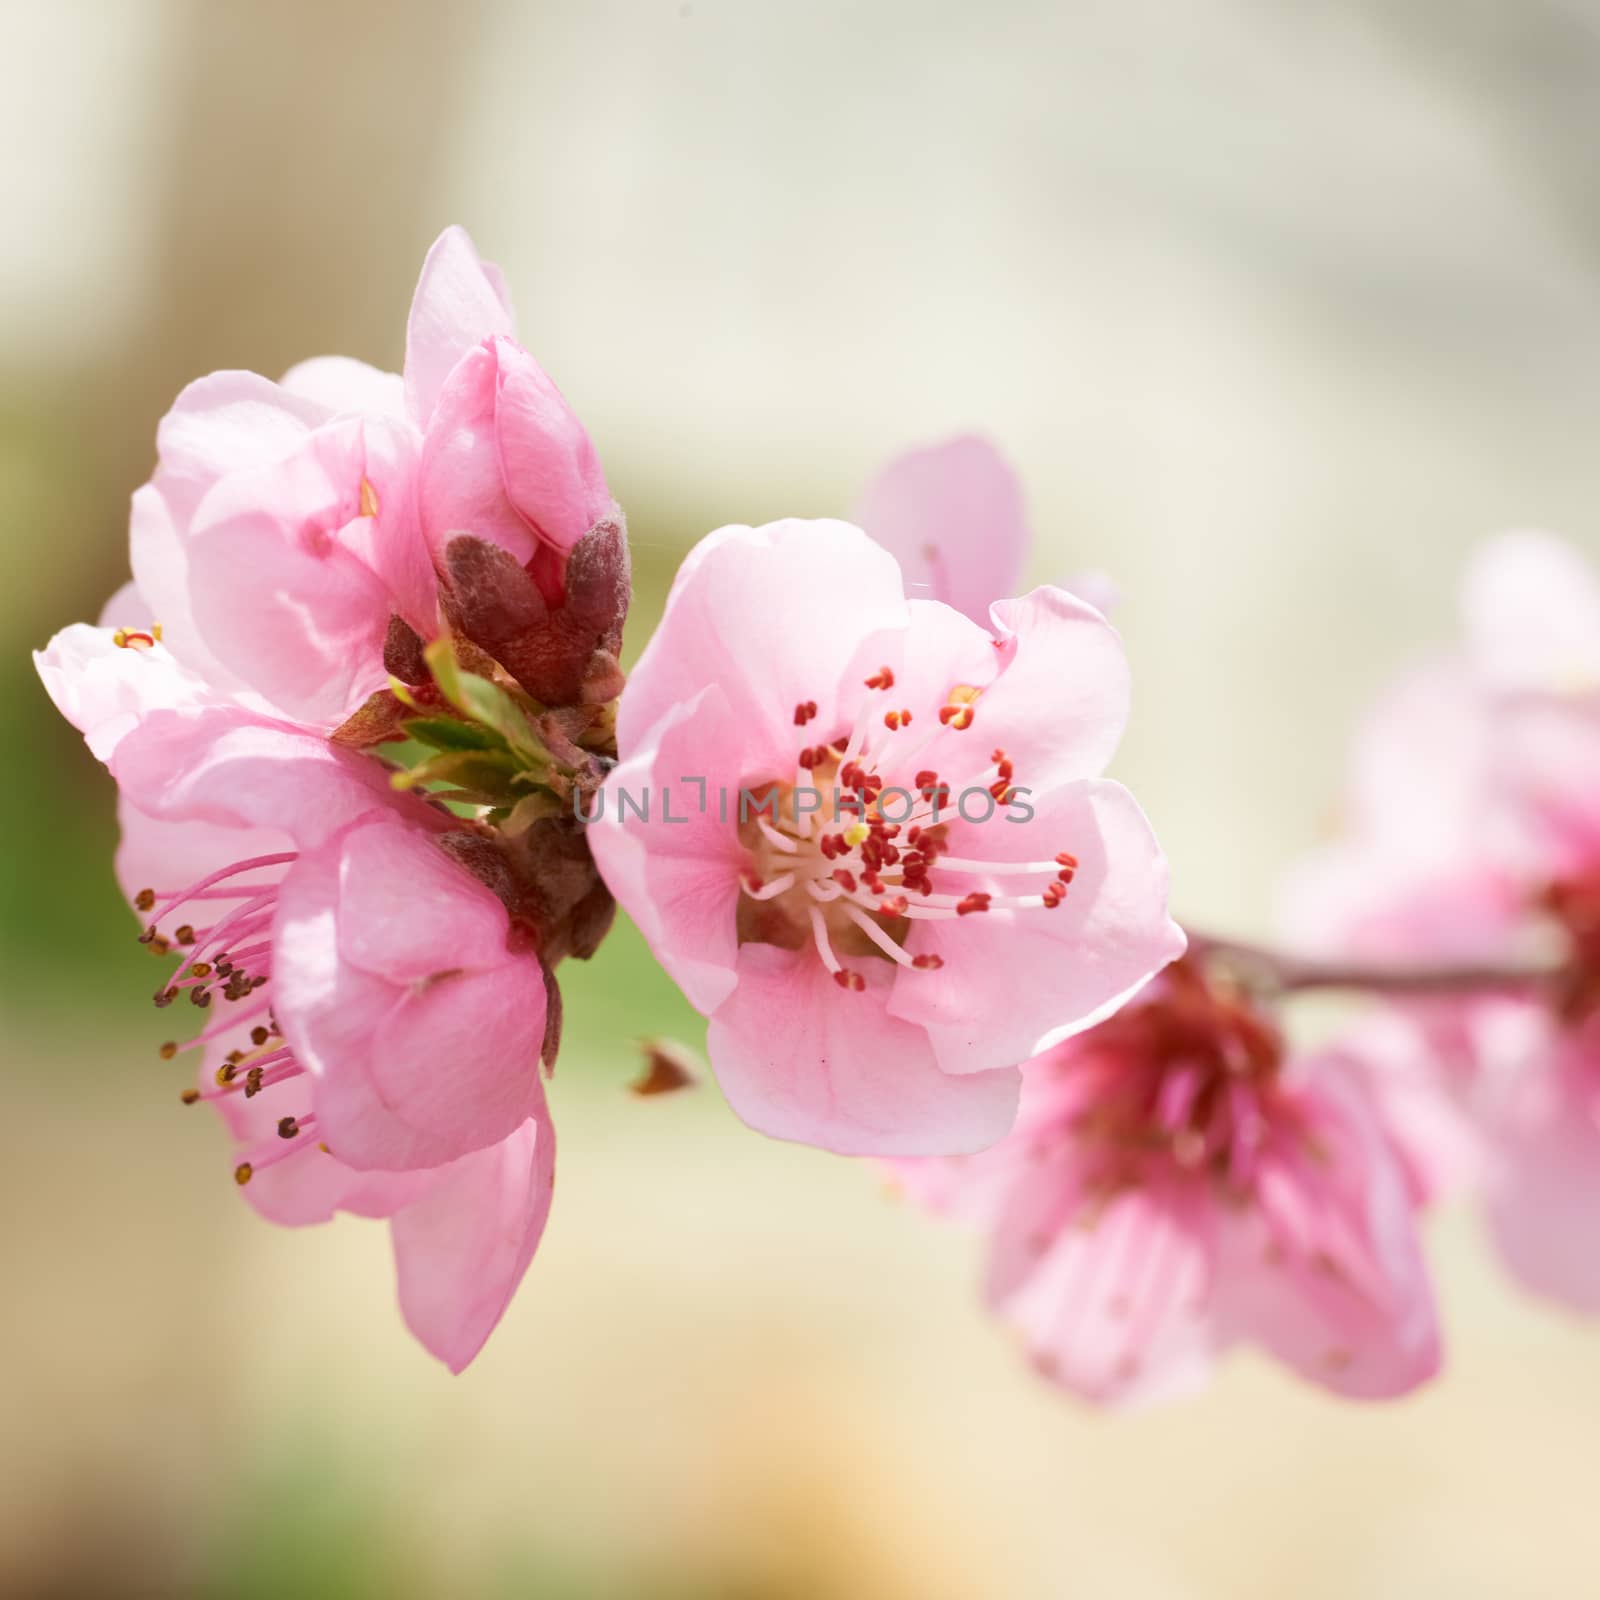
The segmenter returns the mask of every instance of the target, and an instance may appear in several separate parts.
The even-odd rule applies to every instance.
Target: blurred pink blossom
[[[1516,532],[1488,543],[1469,567],[1463,591],[1463,641],[1457,654],[1416,669],[1385,700],[1358,738],[1347,832],[1300,865],[1284,886],[1284,922],[1298,948],[1316,955],[1406,963],[1552,961],[1562,972],[1550,985],[1409,1002],[1386,1026],[1410,1047],[1392,1050],[1378,1092],[1421,1113],[1396,1119],[1418,1170],[1447,1170],[1481,1184],[1493,1235],[1508,1266],[1530,1289],[1588,1310],[1600,1310],[1600,1254],[1592,1240],[1600,1206],[1600,579],[1574,550],[1545,534]],[[1477,1149],[1459,1158],[1462,1129],[1470,1130]]]
[[[1213,986],[1188,959],[1167,969],[1132,1006],[1025,1064],[1021,1112],[1010,1138],[979,1156],[894,1164],[909,1191],[937,1212],[979,1223],[989,1235],[986,1295],[994,1311],[1018,1329],[1038,1370],[1088,1399],[1109,1404],[1142,1403],[1184,1392],[1206,1379],[1220,1353],[1241,1341],[1260,1345],[1307,1378],[1347,1396],[1371,1399],[1403,1393],[1434,1374],[1439,1357],[1434,1305],[1415,1230],[1415,1194],[1353,1066],[1361,1047],[1355,1040],[1303,1057],[1289,1056],[1273,1025],[1243,1000]]]

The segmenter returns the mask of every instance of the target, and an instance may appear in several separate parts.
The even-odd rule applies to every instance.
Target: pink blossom
[[[112,598],[100,626],[72,625],[35,658],[46,689],[118,781],[125,831],[119,866],[146,923],[144,943],[180,963],[155,994],[158,1006],[191,1005],[216,1021],[195,1040],[206,1056],[199,1097],[220,1102],[240,1149],[235,1173],[262,1211],[284,1221],[318,1220],[339,1209],[393,1217],[403,1311],[419,1339],[459,1371],[498,1320],[539,1239],[549,1205],[554,1152],[539,1062],[553,1060],[560,1024],[550,963],[597,943],[612,909],[577,841],[467,822],[392,785],[390,768],[357,749],[392,737],[412,704],[465,718],[459,734],[504,784],[509,812],[518,762],[544,773],[542,740],[502,682],[450,680],[510,731],[491,738],[449,699],[421,647],[441,629],[437,584],[418,493],[429,442],[455,438],[472,420],[441,398],[470,393],[487,360],[498,364],[491,441],[519,507],[574,504],[563,459],[587,489],[604,488],[585,437],[531,360],[513,344],[505,288],[459,230],[449,230],[428,254],[411,313],[404,378],[334,356],[301,364],[278,385],[248,373],[218,373],[186,388],[160,427],[157,473],[133,498],[133,581]],[[569,773],[588,759],[570,740],[585,733],[606,690],[613,681],[628,588],[626,542],[613,519],[565,566],[568,526],[553,515],[535,531],[562,558],[539,572],[564,592],[547,606],[520,567],[511,574],[533,593],[508,639],[525,668],[573,697],[543,697]],[[503,528],[494,505],[471,503],[429,479],[430,506],[462,528],[482,509],[484,536],[451,571],[450,621],[496,619],[507,580],[461,589]],[[380,695],[394,672],[413,688]]]
[[[504,906],[447,853],[453,834],[438,812],[395,799],[374,810],[360,761],[296,733],[299,748],[273,749],[269,762],[289,769],[307,803],[297,811],[279,796],[276,827],[264,827],[243,753],[163,794],[159,819],[124,801],[119,876],[148,922],[147,943],[180,959],[157,993],[158,1006],[189,1002],[214,1021],[184,1048],[202,1050],[200,1088],[184,1098],[216,1103],[236,1143],[235,1178],[263,1216],[290,1225],[324,1220],[336,1211],[391,1217],[403,1313],[419,1340],[457,1372],[471,1360],[503,1312],[539,1241],[552,1197],[554,1142],[538,1066],[545,1024],[545,980],[537,955],[517,942]],[[346,793],[329,767],[358,776]],[[338,802],[360,814],[331,830],[342,814]]]
[[[1167,1398],[1201,1383],[1222,1351],[1240,1342],[1256,1343],[1309,1379],[1351,1398],[1399,1395],[1431,1376],[1439,1364],[1435,1312],[1415,1230],[1415,1196],[1350,1061],[1352,1045],[1291,1058],[1269,1020],[1205,980],[1187,960],[1176,964],[1122,1013],[1027,1063],[1017,1128],[1003,1143],[975,1157],[896,1164],[908,1189],[935,1210],[980,1223],[990,1235],[986,1294],[994,1311],[1018,1329],[1038,1370],[1092,1401],[1121,1404]]]
[[[440,236],[424,263],[409,320],[403,378],[336,356],[301,363],[278,384],[250,372],[220,371],[187,386],[159,427],[157,473],[134,497],[131,540],[134,576],[174,657],[212,687],[311,726],[334,728],[387,681],[383,651],[392,615],[426,640],[439,631],[432,551],[458,532],[500,541],[526,561],[541,540],[560,553],[613,509],[591,443],[546,376],[511,339],[512,317],[499,272],[480,260],[464,231],[453,227]]]
[[[235,1174],[264,1216],[290,1223],[323,1220],[337,1210],[392,1218],[402,1309],[418,1339],[456,1372],[469,1363],[498,1320],[537,1246],[549,1210],[555,1149],[538,1066],[545,1039],[547,977],[529,938],[450,846],[466,835],[449,815],[393,790],[380,764],[209,688],[144,628],[134,638],[87,627],[66,631],[38,660],[48,688],[119,781],[123,828],[118,873],[147,924],[146,943],[180,963],[155,993],[158,1006],[190,1005],[216,1020],[192,1042],[204,1052],[200,1089],[186,1098],[218,1101],[238,1145]],[[136,613],[136,594],[119,602]]]
[[[1464,638],[1459,653],[1415,671],[1382,703],[1358,740],[1349,830],[1297,869],[1285,889],[1285,922],[1299,948],[1321,955],[1425,965],[1460,961],[1517,965],[1544,950],[1562,957],[1562,974],[1552,987],[1431,999],[1396,1012],[1387,1026],[1413,1042],[1408,1060],[1394,1063],[1384,1093],[1420,1107],[1434,1096],[1434,1114],[1397,1120],[1415,1167],[1469,1175],[1483,1187],[1492,1233],[1509,1267],[1531,1289],[1585,1309],[1600,1310],[1600,1260],[1591,1238],[1600,1203],[1600,580],[1574,552],[1549,536],[1520,532],[1492,541],[1471,564],[1463,590]],[[1465,1162],[1447,1152],[1470,1127],[1479,1146]]]
[[[1127,668],[1118,637],[1100,615],[1056,588],[995,605],[989,630],[936,601],[906,600],[896,562],[858,529],[839,522],[791,522],[719,530],[690,553],[621,703],[621,759],[589,837],[600,872],[692,1003],[709,1017],[710,1061],[734,1109],[756,1129],[847,1153],[931,1154],[983,1148],[1011,1126],[1018,1080],[1015,1063],[1114,1010],[1184,946],[1166,911],[1166,866],[1143,815],[1124,789],[1099,777],[1127,717]]]

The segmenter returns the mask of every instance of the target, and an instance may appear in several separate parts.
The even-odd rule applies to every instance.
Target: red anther
[[[1012,786],[1008,778],[1003,777],[989,786],[988,791],[997,801],[1004,803],[1012,791]]]
[[[881,855],[884,862],[890,866],[900,861],[901,853],[897,847],[888,843],[884,843],[881,848]]]
[[[874,674],[865,680],[865,686],[871,689],[880,689],[885,690],[893,686],[895,679],[893,671],[888,665],[884,665]]]
[[[826,745],[819,745],[801,751],[798,757],[798,764],[802,770],[812,770],[826,761],[830,751]]]
[[[996,768],[997,774],[1000,778],[1010,780],[1014,774],[1013,764],[1007,760],[1003,760],[998,763]]]
[[[997,764],[1003,762],[1007,759],[1006,751],[1002,748],[998,747],[991,752],[991,760]]]
[[[803,726],[817,715],[818,708],[816,701],[807,701],[796,705],[794,713],[794,725]]]
[[[943,958],[935,953],[928,953],[913,957],[912,966],[917,969],[928,971],[938,970],[944,966]]]
[[[910,709],[903,709],[898,711],[891,711],[885,714],[884,719],[885,726],[891,731],[896,731],[902,727],[910,724],[913,719]]]
[[[841,840],[835,835],[822,835],[819,840],[819,850],[825,859],[831,860],[836,858],[839,854],[844,853]]]
[[[878,908],[879,912],[885,916],[894,917],[902,916],[907,909],[909,903],[907,897],[903,895],[895,895],[881,901]]]
[[[848,748],[849,742],[848,737],[842,737],[832,742],[831,748],[835,751],[842,754]]]
[[[1060,870],[1057,875],[1059,881],[1063,884],[1070,884],[1073,880],[1075,876],[1075,869],[1069,867],[1065,867]]]
[[[915,779],[915,786],[920,790],[925,790],[939,783],[937,772],[929,768],[918,772]]]
[[[854,894],[857,889],[857,881],[855,875],[845,868],[836,868],[832,874],[833,880],[837,883],[848,893]]]
[[[849,992],[863,992],[866,986],[865,981],[860,973],[847,969],[841,968],[833,973],[833,979],[838,986]]]
[[[1079,864],[1077,858],[1069,853],[1061,852],[1056,855],[1054,859],[1059,866],[1066,868],[1076,868]]]
[[[906,836],[908,846],[915,846],[921,838],[923,831],[920,825],[913,824],[909,829]]]
[[[990,907],[991,896],[988,892],[974,891],[964,897],[955,909],[960,916],[987,911]]]
[[[1042,896],[1043,906],[1047,909],[1053,909],[1060,905],[1064,899],[1066,893],[1065,886],[1059,882],[1051,882],[1044,890]]]
[[[941,723],[956,731],[962,731],[970,727],[973,721],[973,711],[970,705],[946,705],[940,709],[939,718]]]
[[[867,870],[862,873],[862,881],[867,890],[874,895],[881,895],[885,893],[885,885],[882,879],[875,871]]]

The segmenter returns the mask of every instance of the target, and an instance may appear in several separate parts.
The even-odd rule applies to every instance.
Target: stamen
[[[826,923],[822,913],[817,907],[813,906],[808,909],[814,940],[819,956],[827,970],[831,973],[838,974],[842,968],[830,945]]]
[[[152,921],[156,922],[178,906],[197,896],[200,892],[244,872],[259,868],[289,864],[297,859],[297,852],[283,852],[254,858],[231,864],[207,876],[167,900],[157,909]],[[251,886],[250,892],[259,892],[259,886]]]
[[[1007,861],[987,861],[975,858],[963,858],[943,854],[939,859],[941,866],[949,870],[978,873],[999,876],[1049,873],[1058,874],[1058,858],[1046,861],[1011,862]]]
[[[772,826],[762,815],[755,818],[759,829],[765,838],[776,848],[785,853],[797,853],[800,847],[796,840]]]
[[[915,965],[914,959],[873,920],[871,916],[853,906],[848,906],[846,912],[852,922],[885,954],[901,966],[909,968]]]
[[[741,880],[743,891],[752,899],[762,901],[773,899],[793,888],[797,876],[792,872],[786,872],[764,884],[752,873]],[[755,879],[754,887],[750,880]]]

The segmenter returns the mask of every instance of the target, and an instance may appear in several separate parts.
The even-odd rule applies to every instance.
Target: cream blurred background
[[[1464,1214],[1431,1224],[1451,1354],[1443,1379],[1406,1403],[1369,1411],[1325,1399],[1245,1354],[1195,1401],[1133,1418],[1098,1417],[1034,1381],[977,1305],[975,1244],[887,1198],[872,1170],[745,1133],[710,1088],[662,1102],[627,1097],[638,1034],[702,1035],[629,932],[568,981],[569,1041],[553,1091],[563,1154],[547,1242],[509,1318],[465,1379],[449,1380],[402,1333],[382,1230],[356,1221],[292,1235],[257,1222],[233,1194],[217,1129],[176,1107],[177,1071],[155,1060],[150,968],[110,881],[111,787],[49,710],[23,652],[98,605],[125,572],[125,498],[150,469],[156,420],[188,377],[337,350],[396,366],[410,286],[431,236],[458,220],[509,274],[526,338],[588,422],[629,515],[640,574],[635,651],[682,550],[720,522],[842,511],[881,460],[907,445],[978,426],[1004,446],[1027,481],[1041,578],[1096,565],[1117,578],[1139,698],[1119,770],[1148,806],[1172,858],[1179,915],[1247,933],[1266,928],[1273,877],[1327,822],[1352,722],[1385,676],[1451,625],[1455,571],[1474,540],[1511,522],[1551,525],[1600,554],[1600,8],[1573,0],[1012,4],[238,4],[4,0],[0,76],[0,475],[6,651],[0,721],[15,759],[3,795],[4,1120],[0,1120],[0,1589],[26,1595],[534,1596],[547,1600],[982,1600],[1548,1596],[1600,1593],[1593,1550],[1600,1332],[1513,1294]]]

